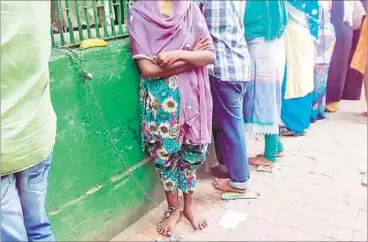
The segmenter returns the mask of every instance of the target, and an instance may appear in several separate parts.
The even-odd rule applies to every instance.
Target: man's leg
[[[52,156],[51,155],[39,164],[16,174],[17,186],[19,194],[23,212],[25,228],[26,228],[28,239],[30,241],[56,241],[51,230],[51,224],[48,218],[46,210],[46,204],[47,186],[48,176],[51,164],[51,160]]]
[[[250,177],[249,169],[248,165],[245,140],[245,131],[243,117],[243,99],[246,87],[246,83],[242,82],[223,82],[211,77],[211,88],[213,99],[213,115],[215,120],[214,125],[214,132],[217,132],[214,136],[218,157],[221,157],[225,164],[230,178],[229,184],[232,188],[239,189],[247,189]]]
[[[23,214],[19,196],[18,192],[16,188],[16,182],[15,178],[13,174],[1,177],[1,241],[28,241],[27,237],[26,230],[24,225]]]
[[[218,142],[215,142],[215,148],[217,161],[220,163],[217,166],[211,167],[211,171],[215,177],[220,178],[229,178],[229,177],[226,166],[225,165],[223,159],[221,155],[219,144]],[[221,130],[216,128],[214,128],[218,126],[216,123],[216,118],[217,117],[213,116],[213,134],[214,140],[217,140],[217,136],[218,134]]]

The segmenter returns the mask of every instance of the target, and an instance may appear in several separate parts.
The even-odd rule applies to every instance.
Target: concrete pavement
[[[209,226],[205,231],[193,231],[190,225],[183,219],[177,227],[176,235],[182,236],[182,241],[255,241],[269,240],[276,241],[367,241],[367,188],[361,185],[362,176],[359,171],[366,171],[367,165],[367,126],[358,122],[359,113],[366,110],[365,101],[359,102],[343,102],[338,113],[330,115],[330,120],[313,124],[305,137],[283,139],[286,156],[279,161],[280,168],[272,173],[252,171],[252,190],[259,193],[259,198],[255,200],[241,200],[226,202],[220,199],[221,193],[213,189],[211,185],[212,178],[208,172],[202,172],[198,184],[198,189],[196,193],[196,202],[208,220]],[[153,241],[163,237],[156,233],[156,225],[167,205],[163,203],[151,212],[113,239],[113,241]],[[248,214],[247,219],[239,224],[234,230],[224,229],[216,224],[227,209]],[[248,135],[248,151],[251,156],[263,151],[263,138],[256,139],[253,135]],[[213,161],[213,156],[204,169],[209,167]]]

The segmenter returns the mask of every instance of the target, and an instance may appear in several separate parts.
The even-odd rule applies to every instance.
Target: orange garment
[[[367,18],[364,19],[361,29],[361,33],[360,35],[358,44],[352,60],[351,63],[351,68],[355,69],[363,74],[365,73],[367,65],[367,59],[368,51],[367,47],[368,41],[367,43],[368,34],[367,29],[368,27],[367,22]]]

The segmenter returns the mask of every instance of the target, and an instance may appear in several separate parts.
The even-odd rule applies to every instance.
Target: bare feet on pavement
[[[279,152],[277,155],[278,158],[283,158],[285,156],[284,152]],[[256,156],[258,157],[264,157],[264,154],[260,154],[258,155]]]
[[[180,212],[177,208],[177,210],[173,211],[169,217],[168,218],[164,218],[157,226],[157,232],[162,235],[167,236],[171,236],[173,233],[175,229],[177,224],[180,220],[181,216]]]
[[[248,159],[248,163],[251,165],[260,166],[272,166],[273,164],[274,163],[270,161],[265,158],[263,157],[265,156],[256,156],[258,157],[253,157]]]
[[[244,193],[248,191],[245,189],[237,189],[230,186],[229,181],[231,180],[227,179],[215,179],[212,184],[216,189],[226,192],[229,192]]]
[[[207,223],[206,219],[199,215],[197,211],[194,210],[192,206],[189,206],[185,208],[184,207],[183,214],[187,220],[191,223],[192,227],[196,230],[202,230],[206,228],[208,226]]]

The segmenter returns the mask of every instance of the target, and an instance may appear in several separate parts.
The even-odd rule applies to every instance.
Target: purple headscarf
[[[215,51],[205,20],[197,5],[189,1],[185,1],[173,0],[173,14],[169,17],[165,18],[161,13],[159,7],[159,1],[155,0],[142,0],[134,3],[130,9],[129,24],[130,43],[134,59],[147,59],[154,62],[152,58],[163,52],[182,49],[185,50],[192,50],[198,38],[202,36],[211,40],[209,51]],[[212,99],[210,91],[207,69],[204,67],[198,68],[196,67],[177,75],[180,95],[180,118],[179,123],[186,138],[197,144],[211,143],[212,123]]]

